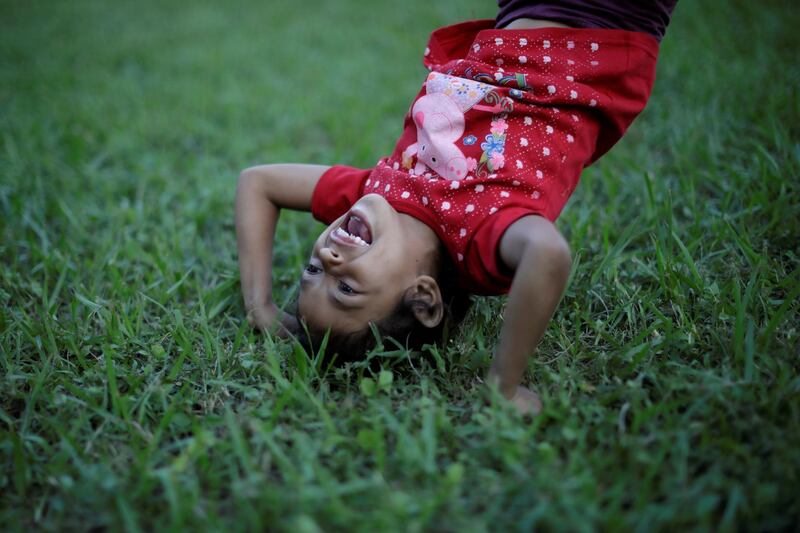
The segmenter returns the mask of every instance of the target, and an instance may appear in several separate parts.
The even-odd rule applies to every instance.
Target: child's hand
[[[278,314],[278,308],[273,304],[254,307],[248,310],[247,315],[247,319],[251,326],[258,329],[265,330],[269,330],[275,322]]]
[[[272,331],[282,338],[286,338],[290,336],[290,330],[295,320],[292,316],[286,313],[273,304],[269,304],[251,308],[247,314],[247,320],[253,327],[266,332]]]
[[[510,400],[511,402],[523,416],[534,416],[541,412],[542,406],[541,401],[536,393],[522,386],[518,386],[515,394]]]
[[[510,402],[522,416],[534,416],[540,413],[542,408],[541,401],[536,393],[521,385],[516,387],[515,391],[512,395],[499,389],[499,381],[496,375],[490,374],[487,378],[486,385],[493,390],[491,395],[495,397],[499,396]]]

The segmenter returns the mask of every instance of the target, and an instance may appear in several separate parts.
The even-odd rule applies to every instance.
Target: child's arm
[[[529,356],[533,354],[556,308],[565,289],[571,265],[569,246],[552,223],[540,216],[529,216],[521,219],[510,226],[501,239],[499,253],[504,263],[515,271],[504,316],[504,322],[488,379],[489,383],[497,386],[500,392],[524,413],[537,412],[541,406],[535,394],[520,385]]]
[[[277,325],[286,324],[293,319],[275,306],[272,298],[272,257],[274,236],[280,208],[310,211],[313,191],[320,177],[330,167],[317,165],[281,164],[252,167],[242,172],[239,179],[236,196],[236,228],[242,293],[249,323],[262,329],[269,329]]]

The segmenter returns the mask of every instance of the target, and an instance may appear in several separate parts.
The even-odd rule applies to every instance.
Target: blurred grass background
[[[282,161],[370,165],[392,148],[411,98],[425,77],[420,57],[431,29],[465,19],[495,16],[493,2],[214,1],[109,2],[0,1],[0,369],[0,523],[11,529],[317,529],[396,530],[791,529],[800,519],[800,364],[798,360],[800,107],[798,62],[800,10],[795,2],[681,1],[662,47],[658,79],[649,107],[614,151],[587,171],[558,224],[572,244],[576,262],[570,287],[527,376],[546,404],[542,415],[527,425],[502,405],[485,405],[479,380],[489,365],[503,300],[480,299],[461,334],[445,349],[419,356],[384,345],[368,361],[332,370],[292,345],[250,333],[239,300],[232,204],[238,170],[253,164]],[[281,300],[289,303],[309,246],[321,227],[304,214],[284,214],[279,230],[276,282]]]

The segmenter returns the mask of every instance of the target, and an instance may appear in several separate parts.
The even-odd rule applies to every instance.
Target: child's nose
[[[328,268],[340,265],[343,260],[342,256],[335,250],[329,247],[324,247],[319,251],[319,256],[324,268]]]

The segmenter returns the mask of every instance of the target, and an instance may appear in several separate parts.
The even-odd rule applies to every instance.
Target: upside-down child
[[[613,2],[566,1],[542,3],[501,0],[497,20],[471,21],[435,30],[423,54],[429,74],[405,118],[403,132],[392,154],[369,169],[287,164],[255,166],[241,173],[236,197],[236,221],[242,290],[249,321],[259,328],[318,339],[329,330],[328,351],[362,356],[375,340],[370,326],[412,349],[440,340],[446,323],[458,323],[470,303],[467,294],[508,294],[502,328],[487,381],[525,414],[540,410],[539,396],[521,384],[529,357],[533,354],[565,290],[571,263],[569,247],[554,223],[577,184],[581,171],[613,146],[647,102],[654,80],[658,47],[676,0]],[[273,241],[280,208],[308,211],[328,226],[317,239],[301,279],[296,316],[280,311],[272,300],[271,284]]]

